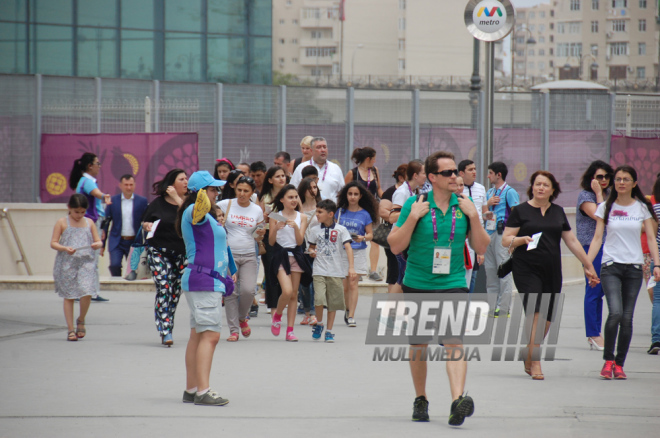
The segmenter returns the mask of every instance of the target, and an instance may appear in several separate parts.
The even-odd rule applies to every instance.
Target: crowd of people
[[[485,271],[487,293],[493,294],[496,305],[489,317],[505,318],[511,314],[513,283],[521,297],[525,312],[534,312],[529,342],[521,355],[525,372],[535,380],[544,380],[538,350],[554,319],[555,297],[562,291],[561,241],[579,259],[585,273],[584,320],[588,347],[603,352],[602,379],[626,379],[623,368],[631,340],[634,309],[640,289],[647,289],[653,304],[651,355],[660,352],[660,272],[658,218],[660,209],[660,174],[649,200],[638,187],[636,170],[629,166],[612,167],[601,160],[591,163],[582,177],[576,212],[577,234],[573,232],[563,208],[554,202],[561,193],[560,184],[550,171],[533,172],[524,203],[516,190],[507,183],[508,169],[503,161],[488,164],[489,189],[476,182],[476,163],[468,159],[457,164],[452,153],[440,151],[397,167],[389,188],[375,164],[377,151],[369,147],[355,149],[352,156],[355,166],[344,175],[340,167],[329,159],[326,138],[307,136],[301,142],[302,157],[293,160],[287,152],[277,152],[271,167],[260,161],[235,165],[229,158],[217,159],[212,174],[202,170],[189,175],[182,169],[173,169],[152,186],[155,199],[150,203],[136,193],[133,175],[121,176],[118,196],[102,192],[95,182],[102,165],[97,156],[88,152],[74,163],[69,183],[76,192],[68,202],[69,214],[56,223],[50,247],[58,251],[54,271],[56,291],[63,299],[69,342],[86,336],[85,319],[92,299],[99,299],[98,259],[109,240],[110,274],[121,277],[123,261],[139,237],[147,232],[146,260],[156,288],[154,319],[162,344],[172,346],[176,307],[183,292],[190,307],[190,336],[186,351],[187,384],[182,401],[203,405],[223,405],[229,402],[210,389],[209,383],[213,354],[220,337],[223,306],[228,327],[228,343],[251,337],[250,319],[258,316],[260,301],[268,310],[272,335],[278,337],[285,322],[285,341],[297,342],[296,317],[302,313],[300,325],[311,327],[312,340],[336,341],[335,313],[342,310],[346,326],[355,328],[359,279],[383,280],[377,268],[380,246],[373,241],[377,228],[390,230],[383,248],[388,263],[385,278],[389,293],[468,293],[474,290],[480,268]],[[474,400],[465,393],[467,361],[446,362],[452,401],[448,423],[457,427],[474,412]],[[429,421],[426,393],[427,367],[424,354],[411,354],[410,367],[416,397],[413,404],[413,421]],[[429,339],[410,338],[411,350],[425,352]],[[464,348],[457,338],[443,344],[447,350]],[[541,309],[540,293],[550,297],[548,309]],[[80,300],[80,314],[73,324],[75,299]],[[603,297],[607,303],[608,313],[603,331]],[[265,276],[262,282],[257,281],[260,263]],[[511,257],[510,272],[503,271]]]

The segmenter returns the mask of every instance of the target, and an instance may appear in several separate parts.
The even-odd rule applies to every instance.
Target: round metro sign
[[[485,41],[497,41],[507,36],[513,28],[515,20],[515,11],[509,0],[504,0],[500,1],[494,0],[470,0],[465,8],[464,18],[468,31],[477,39]]]

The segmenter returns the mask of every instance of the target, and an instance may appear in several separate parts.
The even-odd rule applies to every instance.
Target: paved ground
[[[162,348],[153,323],[151,293],[106,292],[109,303],[93,303],[88,318],[88,337],[76,343],[67,342],[61,300],[51,291],[0,291],[0,437],[210,436],[281,437],[343,437],[424,436],[557,437],[656,437],[660,428],[660,357],[645,354],[650,342],[650,304],[646,295],[640,295],[635,318],[635,332],[626,368],[628,381],[602,381],[597,377],[602,363],[600,352],[590,351],[585,340],[582,318],[582,286],[565,287],[566,298],[556,361],[543,364],[546,381],[531,381],[520,362],[491,362],[487,359],[469,364],[467,391],[475,398],[476,412],[458,431],[447,426],[450,400],[443,363],[431,363],[428,383],[431,423],[411,423],[410,418],[414,394],[406,362],[372,362],[373,348],[364,344],[371,296],[361,296],[355,329],[337,325],[335,344],[313,343],[309,329],[297,326],[298,343],[287,343],[271,335],[265,313],[252,320],[253,336],[232,345],[222,340],[216,352],[211,385],[231,401],[226,407],[205,407],[181,404],[181,395],[184,388],[184,353],[188,330],[188,311],[185,300],[180,304],[173,348]]]

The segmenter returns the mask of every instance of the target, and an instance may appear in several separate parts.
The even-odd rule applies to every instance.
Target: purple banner
[[[619,136],[612,136],[611,153],[611,159],[610,163],[613,168],[626,164],[634,167],[638,174],[638,184],[645,195],[650,195],[654,184],[656,180],[656,176],[660,170],[660,138],[639,138]]]
[[[118,184],[122,175],[128,174],[133,175],[136,181],[136,193],[153,200],[151,185],[156,181],[162,179],[169,170],[179,167],[185,170],[189,175],[198,169],[198,133],[140,133],[138,134],[43,134],[41,140],[40,194],[41,202],[66,202],[74,191],[68,187],[68,178],[74,162],[86,152],[91,152],[97,155],[103,166],[97,178],[97,184],[104,193],[119,194]]]

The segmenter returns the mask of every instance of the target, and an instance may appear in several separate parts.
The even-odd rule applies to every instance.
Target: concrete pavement
[[[260,306],[260,315],[251,321],[252,337],[228,344],[225,330],[215,355],[210,385],[231,403],[224,407],[202,407],[180,403],[185,383],[184,351],[189,331],[187,303],[183,299],[178,309],[173,348],[162,347],[153,322],[152,292],[105,292],[109,303],[93,303],[87,318],[88,336],[77,342],[67,342],[61,299],[51,291],[0,291],[0,437],[85,437],[216,436],[225,434],[247,437],[346,437],[423,436],[552,437],[656,437],[660,428],[660,356],[648,356],[651,305],[645,293],[639,296],[635,317],[635,332],[625,369],[628,381],[602,381],[597,377],[602,365],[601,352],[589,351],[583,328],[582,286],[567,286],[556,361],[542,363],[546,381],[533,381],[524,372],[521,362],[492,362],[483,353],[481,362],[470,361],[466,388],[475,401],[476,411],[458,431],[446,425],[451,401],[443,363],[429,363],[428,393],[431,423],[410,422],[414,393],[407,362],[372,362],[373,347],[364,344],[371,296],[360,296],[357,315],[358,328],[347,328],[338,316],[335,345],[312,341],[310,328],[296,325],[297,343],[288,343],[269,334],[269,317]]]

